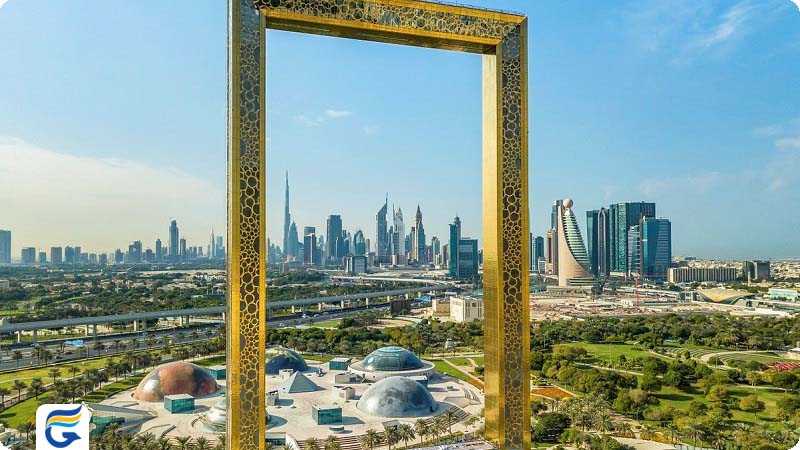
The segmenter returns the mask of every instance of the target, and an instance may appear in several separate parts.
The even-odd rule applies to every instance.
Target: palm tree
[[[408,447],[408,442],[414,440],[415,436],[414,428],[409,424],[403,423],[398,426],[398,430],[400,435],[400,439],[403,440],[405,447]]]
[[[456,414],[455,408],[451,407],[445,411],[443,415],[446,421],[448,432],[449,435],[452,436],[452,426],[453,424],[456,420],[457,415]]]
[[[372,450],[381,442],[381,438],[378,432],[373,429],[368,429],[365,435],[360,438],[360,443],[363,449],[368,450]]]
[[[414,430],[416,434],[420,439],[420,444],[422,444],[425,438],[428,434],[429,427],[427,423],[423,419],[418,419],[414,424]]]
[[[41,379],[41,378],[36,377],[31,380],[30,387],[30,389],[33,391],[34,397],[38,398],[39,394],[42,392],[43,388],[43,383]]]
[[[179,450],[190,450],[192,446],[191,443],[191,437],[185,436],[178,436],[180,437],[176,437],[177,444]]]
[[[48,374],[52,379],[53,380],[53,384],[55,384],[58,378],[61,374],[60,368],[54,367],[50,369],[49,368]]]
[[[161,450],[171,450],[173,449],[173,445],[170,439],[167,438],[162,436],[157,441],[158,449]]]
[[[10,393],[9,389],[8,389],[4,387],[0,387],[0,408],[5,408],[5,397],[9,395]]]
[[[304,449],[307,450],[321,450],[320,447],[319,442],[315,437],[311,437],[305,441]]]
[[[391,450],[393,445],[400,441],[400,435],[396,426],[391,426],[386,428],[384,432],[384,437],[389,447],[389,450]]]
[[[324,446],[324,450],[341,450],[341,445],[336,437],[332,435],[329,435],[325,442]]]
[[[195,446],[194,446],[196,450],[211,450],[211,446],[209,441],[207,438],[200,436],[202,437],[198,437],[195,441]]]
[[[19,401],[21,397],[21,391],[27,387],[26,383],[18,379],[14,380],[13,387],[13,389],[17,391],[18,395],[17,400]]]

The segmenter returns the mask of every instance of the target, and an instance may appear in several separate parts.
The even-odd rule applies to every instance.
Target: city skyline
[[[673,218],[674,254],[725,258],[800,257],[800,243],[779,238],[789,229],[800,228],[800,218],[784,207],[800,201],[800,94],[792,87],[799,68],[800,13],[790,0],[720,2],[679,0],[668,7],[658,0],[586,6],[548,2],[497,1],[471,3],[523,11],[531,19],[531,182],[532,232],[541,236],[547,227],[551,200],[569,195],[581,206],[575,215],[615,202],[644,200],[658,203],[661,214]],[[0,43],[0,57],[13,63],[0,75],[0,200],[15,217],[4,215],[0,227],[15,231],[13,255],[19,255],[20,245],[44,247],[74,239],[99,248],[120,246],[118,235],[153,241],[169,215],[181,217],[194,242],[203,242],[209,226],[225,230],[225,84],[224,5],[201,5],[189,12],[178,4],[148,5],[126,4],[106,13],[80,12],[66,1],[41,4],[11,0],[0,6]],[[466,226],[480,226],[480,57],[270,31],[268,209],[270,239],[280,243],[282,172],[288,167],[295,179],[296,223],[321,227],[337,196],[346,227],[370,231],[375,205],[388,190],[405,209],[407,223],[418,201],[425,209],[427,234],[445,237],[451,216],[460,215]],[[44,23],[54,31],[40,39],[16,40]],[[320,74],[328,74],[315,89],[298,89]],[[160,18],[178,16],[183,19],[167,30]],[[131,67],[152,69],[133,77]],[[759,217],[758,211],[773,211],[769,221]],[[143,38],[123,30],[148,30]],[[479,228],[464,233],[480,237]]]

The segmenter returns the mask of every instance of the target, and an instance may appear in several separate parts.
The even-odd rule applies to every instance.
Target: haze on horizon
[[[621,201],[656,201],[658,215],[672,219],[674,255],[727,258],[761,257],[778,258],[800,257],[800,240],[788,237],[800,224],[794,205],[800,205],[800,95],[795,85],[800,66],[800,10],[790,1],[627,1],[589,6],[552,1],[530,3],[521,1],[471,2],[524,12],[530,17],[531,192],[532,232],[543,235],[554,199],[572,197],[581,225],[585,227],[585,211]],[[212,226],[219,234],[225,227],[225,127],[226,15],[224,2],[187,9],[178,2],[116,5],[112,8],[79,7],[65,0],[40,3],[12,0],[0,3],[0,60],[5,61],[0,83],[0,229],[12,229],[15,259],[21,246],[81,245],[92,251],[111,251],[138,239],[151,246],[156,237],[166,238],[169,219],[176,218],[190,245],[206,245]],[[269,237],[278,244],[282,233],[284,171],[290,170],[292,211],[300,231],[307,225],[323,228],[326,215],[341,212],[345,228],[374,237],[374,217],[387,192],[409,224],[419,202],[428,235],[445,239],[447,223],[458,213],[468,234],[480,238],[480,60],[479,56],[277,32],[268,33],[268,199]]]

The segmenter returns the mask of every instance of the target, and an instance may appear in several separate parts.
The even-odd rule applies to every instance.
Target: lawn
[[[9,427],[16,428],[28,422],[34,422],[36,410],[40,404],[45,403],[52,397],[54,391],[49,391],[42,394],[37,398],[31,398],[8,408],[0,413],[0,420]],[[86,401],[91,403],[101,401],[116,393],[129,389],[137,385],[142,378],[142,375],[111,383],[99,390],[89,394],[82,399],[76,399],[76,402]]]
[[[444,358],[446,359],[450,362],[458,366],[462,366],[469,367],[472,365],[469,360],[465,357],[447,357],[449,358]]]
[[[776,389],[757,389],[739,385],[729,388],[731,396],[736,404],[731,410],[734,420],[745,423],[753,423],[753,414],[748,412],[743,412],[738,409],[738,400],[749,395],[756,394],[765,404],[765,411],[758,413],[758,422],[777,422],[777,408],[776,403],[781,397],[787,395],[783,391]],[[660,391],[654,395],[661,401],[660,405],[669,405],[682,410],[688,410],[690,404],[693,400],[697,400],[707,404],[709,403],[701,391],[696,389],[685,392],[673,387],[665,387]]]
[[[437,372],[445,374],[463,381],[469,382],[471,383],[473,381],[468,375],[446,363],[445,361],[441,360],[433,360],[434,365]]]
[[[20,380],[28,383],[32,379],[38,377],[46,384],[52,382],[52,378],[47,374],[53,366],[48,367],[32,369],[24,369],[17,371],[7,372],[0,374],[0,387],[11,389],[15,380]],[[111,357],[105,357],[100,359],[95,359],[69,363],[59,364],[55,366],[61,370],[61,378],[71,377],[71,373],[68,367],[74,365],[80,369],[78,375],[87,369],[100,368],[104,368]]]
[[[332,320],[328,320],[317,322],[310,324],[310,326],[319,328],[334,329],[338,328],[339,324],[341,323],[341,319],[330,319]]]
[[[214,356],[193,361],[196,364],[204,367],[208,367],[218,365],[226,365],[226,355],[220,355],[218,356]]]
[[[670,360],[669,358],[651,353],[641,346],[630,344],[605,344],[583,343],[570,343],[561,345],[573,347],[582,347],[593,357],[597,360],[615,364],[619,361],[620,356],[624,355],[627,359],[651,357],[657,357],[664,360]]]

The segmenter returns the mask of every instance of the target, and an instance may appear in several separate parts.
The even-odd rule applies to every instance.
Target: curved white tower
[[[558,272],[559,286],[567,286],[571,284],[571,280],[584,279],[592,279],[589,270],[589,259],[576,218],[572,210],[573,200],[567,197],[558,207],[557,221],[558,233]]]

